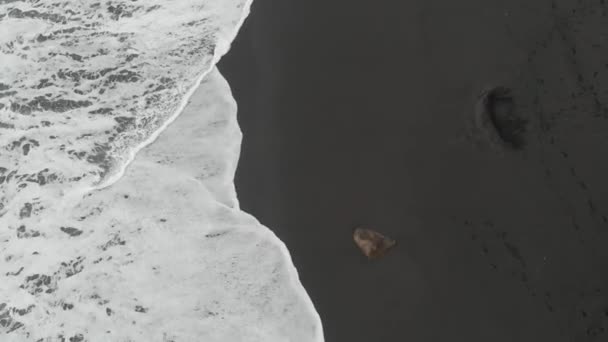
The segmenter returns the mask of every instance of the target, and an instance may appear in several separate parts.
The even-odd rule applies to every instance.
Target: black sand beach
[[[603,0],[535,1],[335,1],[255,0],[251,15],[219,67],[234,91],[244,138],[236,182],[241,206],[274,231],[287,244],[302,281],[323,320],[326,342],[381,341],[608,341],[608,162],[608,108],[608,6]],[[493,144],[474,126],[476,97],[485,89],[499,85],[511,89],[515,117],[527,123],[521,148]],[[397,246],[381,259],[368,262],[352,242],[352,229],[362,224],[397,239]]]

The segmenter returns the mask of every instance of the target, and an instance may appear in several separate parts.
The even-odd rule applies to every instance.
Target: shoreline
[[[605,234],[608,196],[586,184],[605,189],[602,173],[608,171],[608,165],[589,156],[588,150],[608,150],[608,144],[599,138],[607,120],[584,116],[594,111],[587,89],[599,89],[608,76],[595,56],[607,46],[591,40],[601,31],[601,4],[552,4],[546,1],[499,4],[470,0],[458,4],[445,1],[369,4],[361,1],[324,4],[313,2],[253,2],[251,15],[218,67],[230,85],[239,107],[238,118],[244,137],[235,183],[241,207],[272,229],[288,248],[303,284],[322,319],[326,341],[444,341],[454,339],[472,341],[565,341],[585,338],[596,323],[608,328],[608,321],[600,307],[608,306],[608,279],[601,275],[606,255],[601,246],[607,241]],[[501,153],[484,140],[470,141],[467,124],[474,119],[475,99],[489,85],[512,88],[518,112],[528,122],[523,149]],[[368,262],[352,243],[352,228],[365,226],[397,240],[397,246],[379,261]],[[575,55],[563,47],[576,43]],[[568,25],[556,26],[560,18],[568,18]],[[578,127],[568,124],[576,114]],[[580,317],[580,309],[591,319]],[[600,103],[608,99],[601,93]]]
[[[177,119],[191,100],[190,99],[199,87],[204,78],[215,69],[219,60],[229,51],[231,43],[237,35],[250,12],[250,7],[253,0],[247,0],[243,6],[243,10],[237,24],[230,35],[230,39],[223,40],[219,39],[210,62],[209,63],[207,70],[203,71],[199,77],[195,80],[193,85],[187,90],[182,100],[173,114],[156,130],[145,140],[129,152],[127,157],[120,167],[110,179],[101,184],[97,183],[93,185],[90,189],[86,189],[84,192],[100,190],[108,187],[117,182],[124,174],[126,170],[136,157],[137,153],[147,146],[153,143],[159,136],[164,131]],[[217,50],[217,46],[222,46],[218,54]]]

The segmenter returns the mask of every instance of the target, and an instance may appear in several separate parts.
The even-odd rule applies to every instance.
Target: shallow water
[[[0,331],[8,341],[283,341],[322,341],[321,322],[299,281],[286,247],[254,218],[239,210],[233,180],[242,137],[236,121],[236,106],[226,82],[212,66],[223,55],[248,12],[249,1],[200,1],[87,3],[76,1],[0,1],[0,55],[4,63],[0,70],[0,250],[4,261],[0,264]]]

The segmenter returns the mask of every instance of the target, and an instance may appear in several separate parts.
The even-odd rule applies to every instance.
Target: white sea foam
[[[0,57],[5,67],[0,67],[0,256],[0,341],[323,341],[321,322],[301,284],[284,244],[251,216],[239,210],[233,182],[242,137],[236,121],[236,107],[227,84],[213,66],[226,51],[249,10],[250,1],[207,0],[94,2],[82,1],[22,1],[0,0]]]

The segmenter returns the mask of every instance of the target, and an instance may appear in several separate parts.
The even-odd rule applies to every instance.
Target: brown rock
[[[353,237],[354,241],[361,250],[369,259],[373,259],[381,257],[390,249],[396,244],[396,241],[389,238],[375,231],[368,229],[362,228],[358,228],[354,230]]]

